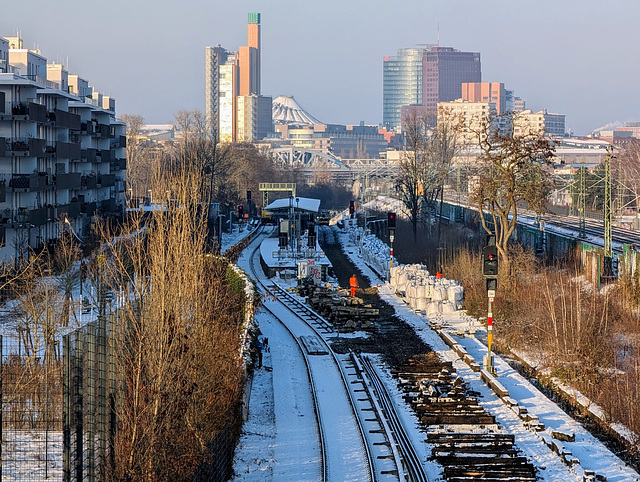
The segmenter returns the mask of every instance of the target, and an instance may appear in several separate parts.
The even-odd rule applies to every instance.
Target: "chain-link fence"
[[[63,342],[63,421],[63,473],[65,481],[104,480],[106,472],[113,461],[113,447],[116,428],[115,411],[117,384],[113,344],[115,316],[107,316],[85,326],[64,337]]]
[[[100,317],[99,321],[94,322],[63,336],[61,354],[58,345],[35,351],[28,336],[0,337],[0,358],[2,362],[2,377],[0,381],[2,442],[0,456],[2,481],[39,481],[46,480],[82,481],[104,480],[105,472],[112,461],[115,430],[115,395],[116,391],[115,362],[108,336],[113,336],[113,317]],[[30,355],[43,352],[42,356]]]
[[[0,360],[2,360],[0,384],[2,443],[0,447],[0,481],[103,481],[114,463],[117,424],[116,415],[126,389],[122,375],[118,376],[116,352],[113,347],[118,346],[117,313],[99,316],[97,320],[73,331],[64,336],[61,343],[35,350],[26,336],[0,337]],[[195,480],[226,480],[232,470],[233,451],[238,437],[237,430],[230,427],[220,432],[210,447],[212,458],[196,471]]]
[[[62,364],[56,346],[49,346],[41,350],[34,350],[33,341],[17,332],[15,337],[0,336],[1,381],[1,426],[2,430],[1,459],[1,481],[40,481],[45,479],[62,480]]]

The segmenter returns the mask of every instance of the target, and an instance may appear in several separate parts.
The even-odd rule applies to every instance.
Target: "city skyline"
[[[477,3],[464,0],[451,5],[411,0],[392,5],[358,1],[339,3],[329,0],[321,5],[273,3],[263,4],[257,1],[218,2],[189,0],[183,3],[115,0],[107,11],[83,11],[65,0],[55,3],[37,0],[24,7],[10,4],[0,22],[0,36],[15,36],[17,29],[29,48],[40,45],[45,58],[68,65],[69,71],[91,79],[97,89],[118,99],[118,114],[140,114],[149,123],[171,122],[177,110],[204,109],[204,72],[203,53],[205,46],[220,44],[229,48],[245,44],[247,12],[262,13],[262,94],[271,96],[292,95],[312,114],[326,122],[349,124],[382,122],[382,68],[384,56],[394,56],[398,49],[436,43],[482,54],[482,81],[505,83],[505,87],[526,101],[528,108],[566,114],[567,128],[577,134],[586,134],[610,122],[640,121],[640,95],[634,87],[640,72],[640,59],[625,53],[640,41],[640,34],[632,23],[640,12],[640,5],[630,1],[617,1],[608,8],[596,1],[538,2],[534,4],[513,4],[507,1],[494,1],[491,8],[477,8]]]

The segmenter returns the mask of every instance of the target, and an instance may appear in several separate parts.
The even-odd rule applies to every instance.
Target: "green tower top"
[[[249,13],[248,16],[248,23],[251,24],[260,24],[260,13]]]

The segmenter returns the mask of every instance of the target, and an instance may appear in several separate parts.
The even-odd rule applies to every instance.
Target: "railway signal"
[[[243,207],[242,205],[238,205],[237,207],[237,211],[238,217],[239,219],[243,219],[243,215],[244,215],[243,211]]]
[[[396,226],[396,213],[392,212],[388,212],[388,218],[387,216],[388,223],[388,227],[391,228],[395,228]]]
[[[389,231],[390,251],[390,268],[393,267],[393,253],[394,255],[393,245],[395,237],[396,219],[396,214],[393,212],[388,212],[387,220],[388,224]]]
[[[349,212],[350,218],[354,219],[355,209],[355,204],[353,200],[351,200],[350,203],[349,208]]]
[[[498,253],[497,248],[495,244],[495,235],[487,235],[487,245],[483,249],[482,253],[483,263],[483,276],[486,278],[496,278],[498,275]]]
[[[315,224],[311,222],[308,226],[308,233],[307,242],[308,240],[307,246],[310,248],[315,249],[316,245],[316,235]]]
[[[497,280],[499,264],[498,263],[498,253],[496,245],[496,239],[495,235],[487,235],[486,244],[482,251],[483,267],[482,265],[483,275],[486,279],[486,284],[488,299],[487,332],[487,345],[488,349],[487,354],[484,358],[483,363],[485,369],[491,373],[495,374],[494,359],[491,350],[493,333],[492,332],[493,319],[492,312],[492,304],[495,298],[495,294],[497,289]]]

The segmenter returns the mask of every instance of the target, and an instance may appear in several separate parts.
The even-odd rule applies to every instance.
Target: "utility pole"
[[[586,238],[586,168],[583,160],[580,167],[579,186],[578,201],[579,223],[579,238]]]
[[[396,221],[396,214],[393,212],[388,212],[388,216],[387,221],[389,231],[390,249],[390,268],[394,267],[393,266],[393,245],[395,237]]]
[[[612,195],[611,172],[611,159],[614,158],[613,153],[613,145],[607,147],[607,153],[605,157],[605,176],[604,199],[604,272],[605,276],[609,277],[613,275],[612,264]]]

